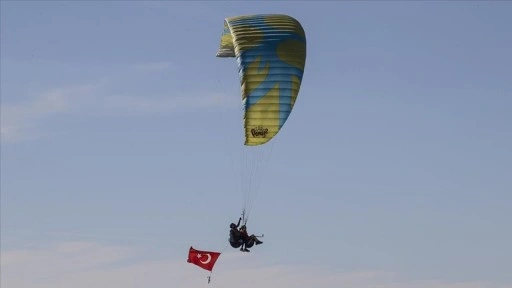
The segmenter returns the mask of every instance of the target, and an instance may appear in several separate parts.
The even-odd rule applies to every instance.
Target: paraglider
[[[264,243],[253,234],[249,235],[247,231],[246,225],[243,225],[239,228],[242,217],[240,217],[237,224],[231,223],[230,225],[229,244],[234,248],[240,248],[240,251],[247,252],[251,251],[247,248],[251,248],[254,244],[259,245]]]
[[[246,226],[251,206],[251,195],[256,188],[258,182],[256,170],[261,169],[261,162],[266,161],[265,151],[270,141],[276,137],[288,119],[297,100],[303,77],[306,59],[306,38],[304,30],[299,21],[290,16],[281,14],[258,14],[229,17],[224,20],[224,29],[216,56],[223,58],[236,58],[239,72],[242,104],[243,110],[244,152],[243,158],[246,162],[246,167],[241,167],[240,172],[244,173],[242,186],[245,199],[243,210],[243,224],[241,228]],[[245,251],[253,245],[263,243],[255,237],[246,236],[247,242],[235,237],[239,233],[247,233],[245,229],[234,231],[231,226],[230,235],[230,244],[234,249],[242,246],[241,250]],[[232,226],[239,227],[232,222]]]
[[[239,248],[244,252],[250,252],[247,248],[262,244],[258,237],[247,232],[247,223],[251,206],[252,192],[257,188],[257,172],[271,150],[270,143],[280,131],[291,113],[298,97],[304,72],[306,57],[306,38],[304,30],[299,22],[291,16],[280,14],[258,14],[229,17],[224,20],[224,29],[216,56],[222,58],[236,58],[240,79],[243,113],[244,147],[243,151],[244,167],[241,167],[245,198],[242,214],[237,223],[230,223],[230,236],[228,241],[232,248]],[[197,250],[190,246],[187,262],[211,272],[207,279],[210,284],[212,270],[222,252]]]

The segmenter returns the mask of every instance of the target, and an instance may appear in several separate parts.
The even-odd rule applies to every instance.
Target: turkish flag
[[[221,253],[217,252],[205,251],[197,250],[195,249],[191,246],[189,250],[188,258],[187,262],[190,263],[194,264],[206,270],[211,271],[212,271],[214,265]]]

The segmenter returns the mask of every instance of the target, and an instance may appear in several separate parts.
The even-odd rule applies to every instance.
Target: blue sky
[[[1,1],[1,286],[6,288],[57,287],[194,287],[206,284],[206,272],[186,262],[188,247],[223,252],[214,270],[211,287],[396,287],[490,288],[512,287],[512,232],[510,228],[512,193],[512,70],[511,3],[503,1],[361,2],[345,1],[181,2],[173,1],[143,2],[85,2]],[[229,223],[238,219],[242,205],[239,171],[241,140],[240,88],[235,59],[216,59],[224,17],[260,13],[286,13],[298,19],[306,30],[308,54],[301,90],[293,114],[275,139],[251,213],[249,232],[265,235],[265,243],[244,254],[226,246]]]

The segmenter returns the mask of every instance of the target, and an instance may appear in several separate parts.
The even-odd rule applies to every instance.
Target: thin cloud
[[[36,125],[46,118],[52,116],[61,114],[66,112],[74,106],[77,102],[81,101],[90,93],[93,88],[91,85],[85,85],[81,86],[77,86],[57,88],[46,91],[35,97],[29,102],[18,104],[2,105],[1,112],[0,132],[2,141],[9,142],[25,140],[36,136],[37,129]]]
[[[224,105],[230,105],[230,96],[210,91],[193,91],[186,95],[177,94],[173,95],[116,95],[109,91],[122,87],[123,83],[135,75],[151,72],[159,73],[173,67],[171,62],[149,62],[130,66],[126,69],[119,68],[119,73],[100,76],[95,83],[93,80],[90,84],[54,88],[32,96],[27,102],[23,103],[6,104],[2,103],[1,109],[0,134],[2,142],[16,142],[38,138],[45,134],[45,121],[59,115],[86,112],[90,113],[156,113],[167,112],[178,109],[188,108],[193,109]],[[10,95],[12,99],[16,99]]]
[[[76,288],[97,287],[121,287],[125,288],[154,287],[193,287],[206,284],[208,272],[186,262],[186,250],[183,259],[152,260],[139,257],[144,255],[144,251],[129,247],[108,246],[93,242],[71,242],[67,243],[58,243],[46,247],[1,251],[1,287],[34,288],[72,287]],[[307,288],[315,287],[390,288],[505,288],[496,284],[481,282],[467,282],[453,283],[438,281],[401,281],[398,276],[378,271],[365,271],[357,273],[347,273],[309,266],[277,265],[266,265],[264,259],[256,254],[245,254],[234,252],[225,252],[219,259],[214,269],[211,285],[215,287],[236,288],[242,285],[247,288],[280,288],[284,287]]]
[[[137,112],[169,112],[177,109],[192,108],[202,108],[220,106],[233,106],[235,103],[234,98],[229,95],[211,92],[194,92],[194,94],[185,96],[181,95],[176,95],[165,97],[149,97],[127,96],[118,95],[114,96],[105,97],[105,107],[113,110]]]
[[[170,62],[162,61],[164,62],[151,62],[140,64],[134,66],[136,70],[143,71],[143,72],[160,71],[167,70],[174,67],[172,63]]]

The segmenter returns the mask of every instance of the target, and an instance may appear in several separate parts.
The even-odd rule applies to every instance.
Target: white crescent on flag
[[[201,263],[204,264],[208,264],[211,260],[211,256],[208,252],[208,254],[204,254],[209,258],[204,262],[200,260]],[[202,254],[198,254],[198,258],[202,258]]]
[[[197,250],[192,247],[190,247],[187,262],[198,266],[206,270],[211,271],[212,271],[214,265],[221,253],[221,252],[206,251],[198,250]]]

